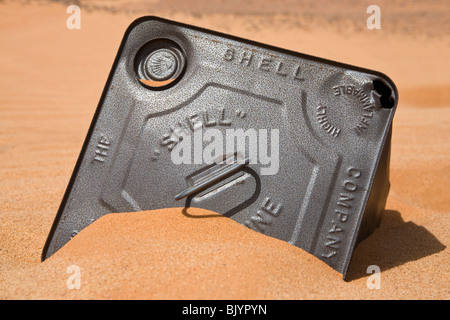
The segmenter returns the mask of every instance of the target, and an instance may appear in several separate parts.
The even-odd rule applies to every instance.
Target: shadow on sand
[[[366,272],[369,265],[375,265],[379,266],[382,272],[408,262],[418,260],[424,257],[440,252],[446,248],[436,237],[425,228],[410,221],[406,223],[402,218],[400,212],[392,210],[386,210],[383,213],[381,226],[370,236],[359,244],[353,254],[353,257],[346,277],[346,281],[350,281],[369,276]]]

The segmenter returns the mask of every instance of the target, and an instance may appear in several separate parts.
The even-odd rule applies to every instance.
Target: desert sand
[[[82,11],[80,31],[66,28],[68,2],[32,1],[0,1],[0,224],[0,299],[450,299],[449,249],[450,171],[450,6],[448,2],[376,1],[382,11],[381,30],[366,29],[366,7],[346,0],[333,5],[320,1],[239,1],[78,1]],[[206,219],[196,219],[183,215],[181,209],[167,209],[145,212],[109,214],[96,221],[45,262],[40,262],[41,252],[74,166],[124,32],[133,20],[144,15],[154,15],[219,31],[284,48],[380,71],[390,76],[398,86],[400,100],[394,120],[391,162],[391,189],[380,228],[356,248],[349,270],[348,281],[317,258],[287,243],[257,233],[229,219],[205,210],[188,209],[191,215],[214,215]],[[72,265],[81,267],[81,288],[72,290],[67,287],[67,268]],[[369,265],[378,265],[381,270],[381,288],[370,290],[367,285]]]

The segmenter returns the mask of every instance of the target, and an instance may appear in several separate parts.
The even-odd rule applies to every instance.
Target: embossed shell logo
[[[150,69],[153,76],[158,79],[167,79],[171,77],[174,73],[176,69],[177,63],[176,57],[172,54],[168,52],[155,52],[149,60],[150,65]]]

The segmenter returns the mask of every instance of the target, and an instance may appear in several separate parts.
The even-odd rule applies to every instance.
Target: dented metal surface
[[[380,73],[309,56],[154,17],[145,17],[135,21],[126,32],[73,174],[43,252],[42,259],[46,259],[68,242],[72,236],[106,213],[148,210],[171,207],[201,207],[221,213],[252,229],[288,242],[311,253],[345,275],[355,246],[377,226],[389,189],[388,173],[391,124],[398,97],[395,86],[390,79]],[[250,155],[240,152],[219,154],[214,163],[207,165],[195,158],[190,164],[174,162],[173,154],[186,134],[211,130],[225,138],[232,128],[255,134],[255,141],[266,143],[267,152]],[[253,137],[247,135],[246,151]],[[208,141],[202,140],[202,146],[207,149]]]

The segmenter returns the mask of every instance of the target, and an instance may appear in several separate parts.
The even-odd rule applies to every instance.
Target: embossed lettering
[[[228,48],[225,52],[223,59],[226,61],[232,62],[233,61],[239,65],[245,67],[251,67],[266,72],[270,72],[281,77],[286,77],[288,76],[296,80],[301,81],[305,80],[302,70],[299,64],[284,60],[280,57],[273,55],[269,58],[259,54],[258,50],[245,49],[241,51],[232,48]]]
[[[234,49],[230,49],[232,48],[228,49],[227,49],[225,53],[224,58],[227,61],[232,61],[234,59],[234,55],[235,53]]]
[[[108,156],[108,151],[110,148],[110,142],[109,138],[105,136],[101,136],[96,147],[95,154],[93,161],[101,162],[101,163],[105,161],[107,156]]]
[[[321,256],[328,259],[333,257],[338,253],[340,241],[341,238],[345,232],[345,226],[351,214],[356,192],[358,188],[356,180],[360,178],[362,174],[360,170],[350,166],[346,171],[346,174],[349,179],[345,180],[342,184],[342,190],[336,203],[335,212],[337,219],[332,221],[332,225],[328,232],[324,245],[325,249],[321,254]]]
[[[285,76],[287,75],[286,70],[285,72],[283,62],[279,61],[277,65],[276,72],[276,73],[280,75]]]
[[[252,60],[253,56],[253,54],[245,51],[242,54],[241,58],[240,63],[244,65],[249,66]]]
[[[269,71],[270,65],[272,62],[272,60],[267,58],[263,58],[261,61],[260,65],[260,69],[265,71]]]
[[[257,213],[244,223],[244,225],[256,231],[263,233],[266,231],[267,227],[271,225],[275,218],[279,216],[282,210],[282,206],[280,203],[275,205],[270,198],[266,197],[261,207],[257,211]]]
[[[335,126],[330,123],[327,114],[327,109],[325,106],[319,105],[316,110],[316,119],[322,128],[329,134],[334,137],[338,137],[341,131],[341,129]]]

